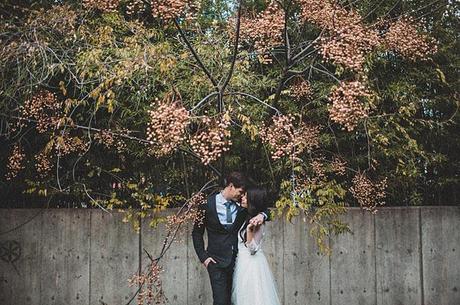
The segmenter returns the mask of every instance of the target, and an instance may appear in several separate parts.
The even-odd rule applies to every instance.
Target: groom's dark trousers
[[[196,221],[192,232],[192,237],[195,250],[202,264],[207,258],[212,257],[217,263],[210,262],[207,268],[211,284],[213,296],[213,305],[231,305],[231,296],[233,273],[238,247],[238,232],[247,217],[247,210],[238,206],[238,211],[235,220],[231,226],[225,226],[220,223],[216,207],[216,193],[209,196],[206,203],[202,204],[199,208],[204,217],[201,221]],[[206,250],[203,236],[206,229],[208,236],[208,246]],[[269,211],[265,210],[266,215],[269,215]]]

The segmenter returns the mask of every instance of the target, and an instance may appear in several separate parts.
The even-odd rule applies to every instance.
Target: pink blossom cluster
[[[411,60],[421,59],[425,59],[437,51],[436,42],[425,35],[420,34],[417,29],[419,25],[411,17],[404,17],[400,18],[394,22],[380,22],[375,26],[369,26],[363,23],[362,18],[357,12],[345,9],[334,1],[326,0],[299,0],[301,5],[301,16],[304,21],[315,24],[327,32],[321,36],[319,43],[320,54],[326,59],[357,72],[362,72],[367,55],[378,47],[383,46],[387,49],[392,50]],[[381,29],[383,24],[384,30]]]
[[[169,154],[175,150],[186,138],[186,129],[190,122],[190,116],[188,111],[183,106],[180,101],[176,101],[169,95],[162,100],[156,99],[151,103],[151,109],[149,112],[150,120],[147,129],[147,139],[152,146],[152,153],[157,156],[164,156]]]
[[[83,0],[83,6],[87,8],[90,8],[99,10],[103,12],[112,12],[117,11],[120,1],[118,0]]]
[[[57,99],[57,97],[52,93],[48,91],[40,91],[22,105],[21,105],[19,109],[20,117],[24,120],[31,119],[36,121],[36,128],[38,132],[43,133],[50,129],[54,129],[58,127],[61,119],[62,113],[62,107],[63,103]]]
[[[272,120],[272,124],[261,129],[259,133],[261,138],[264,143],[270,146],[271,150],[271,155],[274,160],[293,154],[294,145],[293,141],[294,135],[294,128],[293,124],[294,118],[290,115],[281,115],[277,116],[274,116]]]
[[[307,81],[302,79],[294,83],[291,87],[291,92],[290,94],[298,101],[307,101],[311,99],[313,92],[311,87],[310,82]]]
[[[37,173],[43,178],[50,172],[52,168],[52,164],[50,158],[45,150],[44,150],[36,155],[35,156],[35,162],[36,160],[35,166]]]
[[[321,56],[326,59],[356,71],[362,71],[363,65],[365,61],[365,56],[376,47],[380,44],[380,40],[377,32],[363,24],[361,16],[354,11],[345,9],[332,1],[314,0],[301,0],[302,8],[301,16],[304,20],[315,24],[327,30],[327,33],[321,37],[319,44]]]
[[[113,133],[110,130],[102,129],[97,133],[95,133],[93,137],[97,143],[101,144],[108,149],[115,148],[119,153],[123,152],[126,148],[126,143],[122,140],[120,138],[116,138]],[[125,133],[129,133],[129,131],[125,131]]]
[[[64,156],[74,152],[82,152],[88,149],[88,143],[83,141],[80,137],[76,136],[70,136],[66,131],[65,133],[60,135],[56,137],[53,143],[54,145],[54,150],[56,151],[56,155],[59,156]]]
[[[347,81],[341,83],[332,93],[328,99],[333,103],[329,108],[329,112],[331,120],[340,124],[349,131],[354,130],[360,120],[368,116],[368,108],[364,105],[360,98],[370,97],[370,93],[366,87],[359,81]]]
[[[387,48],[396,52],[404,57],[414,61],[420,59],[424,60],[425,59],[437,52],[437,45],[435,41],[427,36],[419,33],[418,29],[420,26],[412,17],[402,17],[389,25],[388,29],[384,37],[384,42]]]
[[[284,11],[279,6],[276,1],[272,1],[266,9],[252,18],[248,17],[241,17],[240,34],[242,39],[245,40],[254,42],[255,49],[261,56],[261,61],[264,63],[271,63],[271,58],[267,53],[270,49],[283,43],[283,33],[285,25]]]
[[[201,226],[204,220],[204,210],[199,209],[199,205],[206,201],[206,197],[203,193],[199,192],[192,195],[192,197],[185,202],[186,207],[179,213],[171,215],[166,218],[166,222],[167,232],[175,232],[177,229],[176,239],[175,241],[179,242],[182,240],[179,238],[186,234],[180,234],[186,232],[187,228],[187,223],[191,224],[196,223]]]
[[[294,144],[296,148],[296,153],[299,154],[306,149],[309,151],[319,147],[320,126],[310,123],[301,122],[298,127],[294,131]]]
[[[146,8],[144,0],[130,0],[126,5],[126,13],[129,15],[135,15],[140,13],[144,13]]]
[[[207,165],[221,157],[223,153],[229,150],[232,143],[230,139],[231,133],[229,129],[231,122],[228,112],[213,118],[206,116],[201,119],[201,129],[192,136],[190,140],[190,144],[193,150],[200,158],[203,164]]]
[[[346,168],[347,162],[344,160],[340,158],[336,157],[334,157],[331,163],[331,167],[333,172],[334,172],[338,175],[342,176],[346,174]]]
[[[103,145],[107,148],[109,148],[113,147],[115,143],[115,139],[112,133],[107,130],[103,129],[101,129],[98,133],[94,134],[93,138],[99,143]]]
[[[321,37],[320,42],[320,54],[326,59],[355,71],[360,72],[363,68],[367,54],[369,53],[378,46],[379,40],[377,33],[368,29],[364,26],[360,24],[349,24],[348,26],[338,29],[331,35]]]
[[[180,16],[185,16],[186,20],[192,18],[199,8],[199,1],[195,0],[152,0],[152,13],[154,17],[158,17],[164,20],[171,20],[176,18]]]
[[[315,174],[315,176],[314,178],[321,180],[323,180],[326,176],[326,169],[324,165],[325,161],[325,157],[323,156],[314,158],[310,161],[310,165],[312,169]]]
[[[262,128],[259,133],[262,140],[265,144],[269,145],[271,151],[271,155],[274,160],[287,156],[294,157],[296,156],[306,149],[311,150],[319,145],[319,126],[303,123],[299,124],[298,128],[294,128],[294,117],[291,115],[278,115],[273,117],[271,125]]]
[[[323,28],[330,29],[334,28],[336,19],[337,12],[343,14],[343,10],[336,4],[329,0],[297,0],[301,7],[301,17],[305,22],[309,22],[317,25]]]
[[[362,172],[356,174],[352,181],[353,186],[350,189],[350,191],[354,197],[355,197],[362,208],[371,212],[375,214],[377,211],[377,207],[385,204],[386,191],[387,185],[387,179],[385,178],[379,182],[373,182]]]
[[[141,287],[137,295],[137,305],[144,305],[163,304],[166,300],[162,286],[162,282],[160,277],[162,270],[161,266],[159,266],[157,262],[151,262],[146,271],[138,274],[134,274],[128,281],[130,286]]]
[[[16,177],[21,170],[25,168],[24,161],[25,155],[23,151],[21,146],[19,144],[15,144],[10,155],[8,159],[7,167],[6,180],[10,180]]]

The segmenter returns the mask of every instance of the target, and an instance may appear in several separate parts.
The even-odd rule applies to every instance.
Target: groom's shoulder
[[[216,200],[216,197],[219,193],[219,191],[215,191],[211,193],[207,196],[207,201],[208,203],[212,202]]]

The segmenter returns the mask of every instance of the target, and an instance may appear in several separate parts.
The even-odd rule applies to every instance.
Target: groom
[[[200,260],[207,269],[210,279],[213,296],[213,305],[231,305],[231,296],[232,282],[234,266],[238,248],[238,232],[247,217],[247,210],[241,207],[237,203],[245,192],[248,185],[248,179],[242,174],[238,172],[233,172],[227,176],[224,189],[219,192],[209,196],[206,203],[202,204],[200,207],[204,214],[204,218],[202,222],[195,222],[192,233],[192,237],[195,250]],[[249,220],[255,225],[259,225],[269,219],[269,211],[267,210]],[[205,248],[203,236],[206,229],[208,236],[208,243],[206,250]]]

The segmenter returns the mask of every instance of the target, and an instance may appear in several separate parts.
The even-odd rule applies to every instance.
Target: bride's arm
[[[261,241],[262,243],[263,231],[263,225],[259,225],[257,226],[250,224],[249,224],[247,228],[247,238],[246,245],[252,256],[253,255],[260,249]]]

